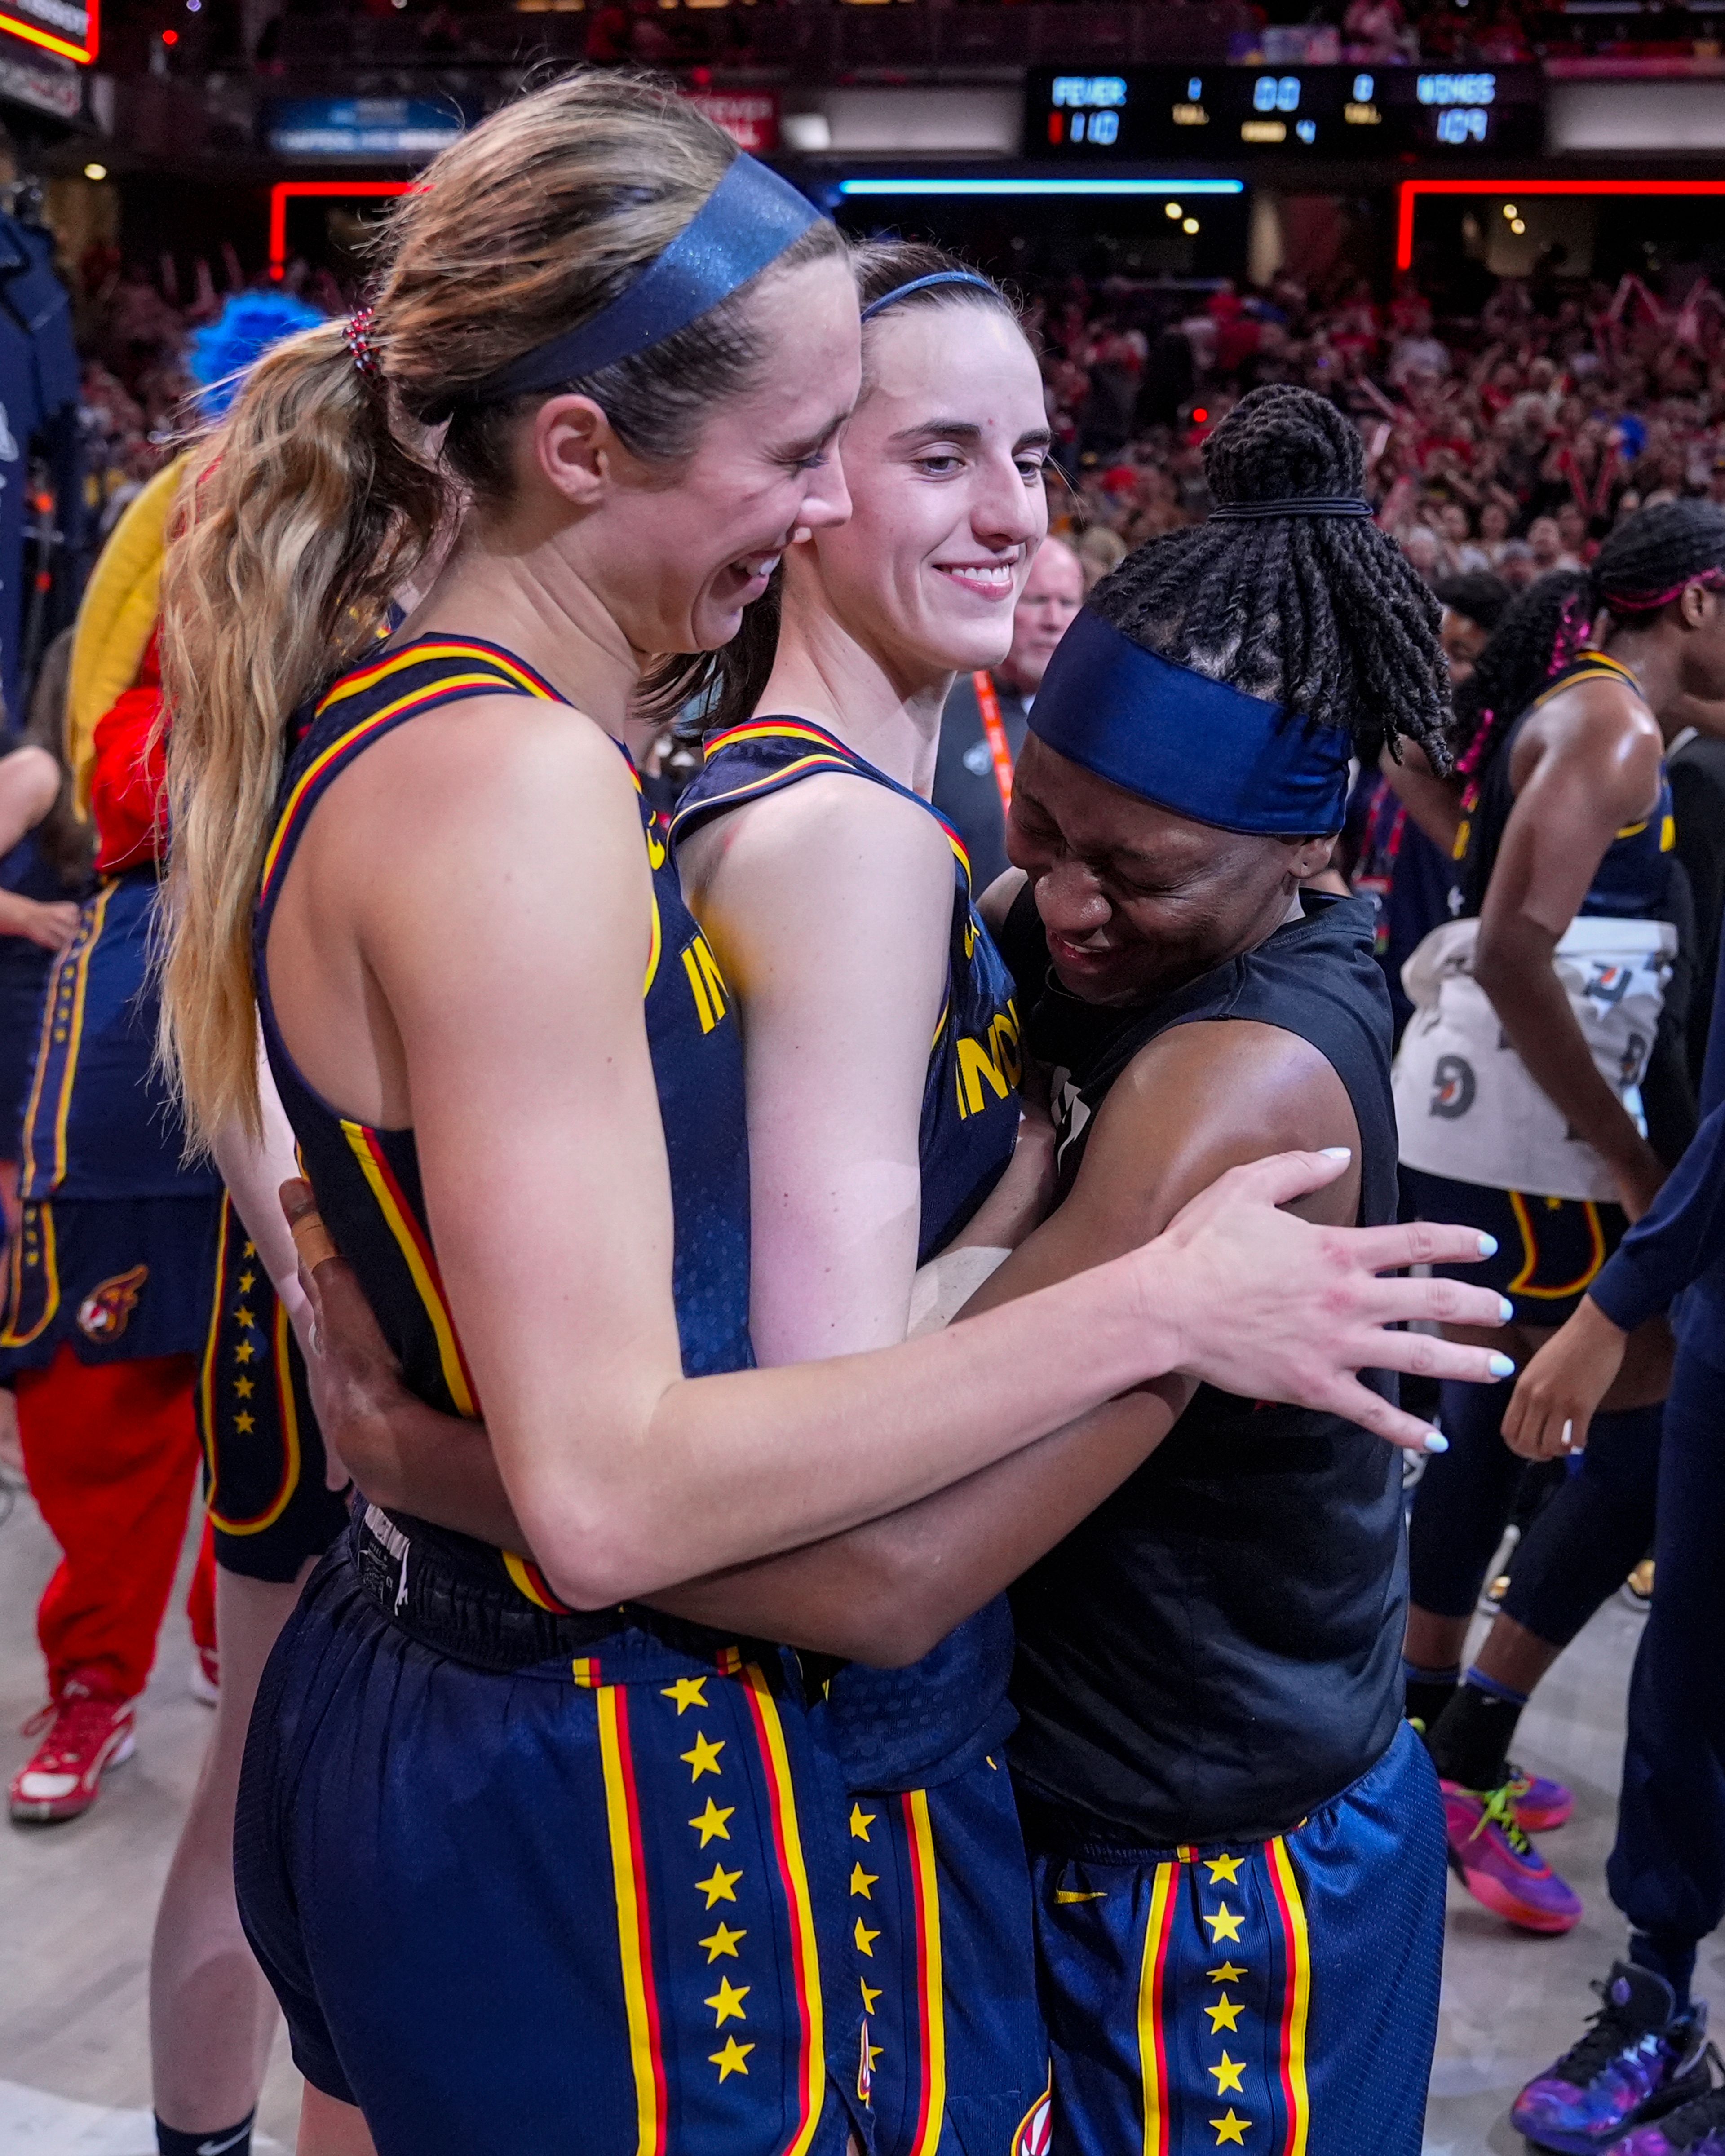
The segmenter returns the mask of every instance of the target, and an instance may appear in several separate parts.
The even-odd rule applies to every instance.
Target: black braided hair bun
[[[1265,385],[1248,394],[1205,439],[1202,455],[1211,495],[1215,503],[1257,502],[1301,496],[1361,496],[1364,485],[1364,455],[1358,429],[1330,400],[1296,386]]]
[[[1373,762],[1386,740],[1397,756],[1402,737],[1415,740],[1437,771],[1448,773],[1449,679],[1438,637],[1442,609],[1393,540],[1368,516],[1293,515],[1216,521],[1147,542],[1096,587],[1089,604],[1110,625],[1173,662],[1350,732],[1363,762]],[[1218,503],[1363,495],[1363,448],[1354,424],[1329,400],[1294,385],[1269,385],[1253,391],[1218,425],[1204,446],[1206,475]]]

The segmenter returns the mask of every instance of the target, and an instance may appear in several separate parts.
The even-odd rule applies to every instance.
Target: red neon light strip
[[[1509,196],[1625,196],[1725,195],[1725,181],[1679,179],[1522,180],[1447,179],[1406,181],[1400,184],[1395,267],[1403,271],[1412,267],[1416,199],[1422,195],[1484,195],[1499,193]]]
[[[290,181],[275,183],[271,187],[269,253],[270,278],[280,280],[285,272],[287,208],[290,199],[301,198],[368,198],[394,197],[413,190],[422,183],[407,180],[344,180]]]
[[[90,0],[86,41],[81,44],[0,7],[0,30],[48,51],[83,64],[92,63],[97,57],[100,47],[99,0]]]

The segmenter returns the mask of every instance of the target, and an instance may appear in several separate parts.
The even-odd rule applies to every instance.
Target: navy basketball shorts
[[[1009,1775],[998,1754],[930,1789],[853,1794],[845,1820],[855,2094],[870,2119],[873,2156],[1034,2156],[1047,2146],[1048,2047],[1035,1994],[1034,1945],[1028,1868]]]
[[[1574,1312],[1595,1277],[1628,1230],[1628,1218],[1619,1205],[1496,1188],[1433,1175],[1404,1165],[1399,1170],[1404,1217],[1472,1226],[1495,1236],[1499,1248],[1491,1260],[1433,1268],[1441,1276],[1497,1290],[1512,1300],[1517,1323],[1547,1327],[1560,1327]]]
[[[223,1193],[218,1241],[214,1295],[196,1397],[198,1430],[205,1461],[205,1494],[218,1564],[230,1573],[270,1582],[291,1583],[308,1559],[322,1555],[349,1523],[347,1500],[326,1486],[326,1454],[310,1399],[303,1359],[286,1314],[234,1207]]]
[[[1265,1842],[1034,1856],[1040,1982],[1054,2059],[1052,2150],[1060,2156],[1208,2156],[1233,2146],[1259,2156],[1419,2156],[1436,2030],[1445,1894],[1445,1828],[1435,1775],[1419,1738],[1404,1724],[1384,1757],[1356,1783],[1287,1833]]]
[[[834,1821],[843,1789],[810,1743],[794,1656],[773,1650],[688,1651],[636,1625],[510,1667],[522,1638],[561,1639],[570,1621],[439,1569],[443,1554],[367,1507],[314,1574],[268,1663],[249,1732],[236,1824],[235,1874],[245,1931],[287,2015],[295,2063],[316,2088],[362,2109],[381,2156],[463,2156],[506,2149],[583,2156],[841,2156],[855,2123],[829,2054],[838,1986],[855,1997],[837,1937],[845,1907]]]

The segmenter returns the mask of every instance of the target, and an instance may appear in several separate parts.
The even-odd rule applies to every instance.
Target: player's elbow
[[[575,1610],[591,1611],[639,1598],[665,1585],[663,1538],[629,1506],[603,1502],[581,1506],[567,1500],[536,1511],[531,1518],[527,1507],[522,1507],[522,1527],[552,1594]]]
[[[844,1636],[832,1649],[849,1660],[880,1668],[906,1667],[925,1658],[952,1629],[957,1618],[938,1591],[938,1577],[915,1562],[913,1553],[891,1548],[870,1553],[862,1563],[853,1566],[841,1606],[840,1626]]]

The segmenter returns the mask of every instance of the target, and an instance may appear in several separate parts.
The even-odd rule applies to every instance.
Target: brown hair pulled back
[[[376,372],[361,373],[339,321],[288,339],[259,361],[229,413],[193,454],[164,572],[162,670],[172,724],[169,754],[172,935],[163,969],[163,1052],[180,1086],[195,1143],[235,1117],[257,1129],[250,921],[293,711],[361,654],[465,497],[506,498],[513,428],[556,390],[490,407],[461,403],[461,392],[608,306],[689,222],[737,154],[730,140],[664,84],[610,72],[574,74],[504,108],[439,157],[387,222],[368,326]],[[672,468],[689,454],[707,412],[749,384],[764,355],[751,331],[749,286],[645,352],[562,387],[592,395],[633,454]],[[834,228],[816,223],[780,257],[768,275],[840,250]],[[455,404],[440,448],[424,429],[426,415]]]
[[[747,718],[762,701],[774,662],[778,640],[783,567],[762,598],[748,609],[737,636],[719,651],[673,660],[649,681],[644,707],[668,714],[697,699],[702,716],[690,733],[720,732]],[[879,239],[852,247],[850,258],[857,285],[860,306],[864,310],[906,284],[945,271],[980,275],[971,265],[929,244]],[[1021,312],[1009,295],[997,285],[968,284],[936,286],[908,295],[864,327],[861,403],[869,394],[870,334],[876,324],[908,311],[963,305],[1001,312],[1022,329]]]

